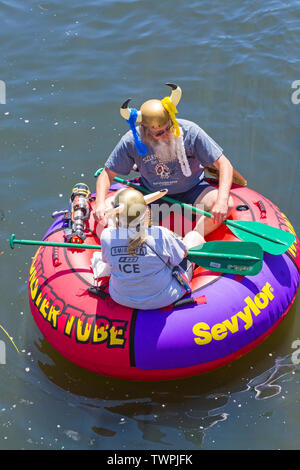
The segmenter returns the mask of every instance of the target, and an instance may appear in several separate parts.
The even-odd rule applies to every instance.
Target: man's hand
[[[105,227],[108,221],[108,217],[105,216],[106,204],[105,200],[111,186],[113,180],[116,175],[116,173],[106,168],[104,168],[101,173],[98,177],[96,185],[96,201],[94,213],[94,217],[96,221]]]
[[[226,219],[228,212],[229,208],[228,206],[228,202],[224,201],[219,201],[217,200],[213,206],[211,210],[211,219],[213,223],[221,223]]]

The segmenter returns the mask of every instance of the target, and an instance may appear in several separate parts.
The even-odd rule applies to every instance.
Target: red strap
[[[206,297],[205,295],[201,295],[203,296],[186,298],[181,299],[178,301],[165,307],[161,309],[163,313],[177,308],[183,308],[187,306],[198,305],[206,304],[207,302]],[[180,300],[182,300],[182,305],[180,305]],[[188,302],[184,303],[184,301],[185,300]]]
[[[197,305],[199,305],[206,304],[207,302],[206,297],[207,296],[203,295],[202,296],[194,298],[195,302],[196,300]]]
[[[238,282],[243,282],[241,281],[245,278],[244,277],[243,275],[235,274],[233,279]]]

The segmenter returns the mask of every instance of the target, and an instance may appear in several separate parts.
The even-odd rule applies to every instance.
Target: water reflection
[[[279,394],[280,394],[282,387],[277,382],[283,377],[296,371],[297,369],[297,365],[291,363],[291,355],[284,358],[275,358],[275,365],[271,369],[266,371],[259,376],[251,380],[248,384],[249,388],[255,390],[256,394],[255,398],[258,400],[270,398]]]
[[[295,315],[291,311],[285,322],[260,346],[239,360],[218,370],[187,379],[164,382],[132,382],[101,376],[82,369],[63,358],[42,338],[37,345],[40,368],[49,380],[68,393],[68,397],[76,403],[71,406],[80,406],[85,413],[92,413],[96,420],[87,431],[107,445],[111,442],[112,448],[116,448],[116,441],[125,443],[133,429],[136,441],[141,448],[205,448],[205,438],[213,428],[220,429],[229,419],[235,419],[236,408],[232,405],[239,400],[239,406],[247,405],[253,396],[259,400],[273,397],[280,393],[282,378],[294,372],[296,367],[291,361],[291,356],[280,357],[280,350],[286,350],[285,340],[289,342],[288,333]]]

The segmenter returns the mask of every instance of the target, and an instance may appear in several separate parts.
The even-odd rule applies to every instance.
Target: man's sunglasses
[[[170,123],[166,128],[156,132],[153,132],[151,129],[150,131],[153,136],[157,137],[161,136],[166,132],[170,130],[173,124],[174,123]]]

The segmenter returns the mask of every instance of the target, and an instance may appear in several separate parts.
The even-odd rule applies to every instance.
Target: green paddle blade
[[[295,237],[292,233],[255,221],[237,221],[227,220],[223,222],[239,239],[246,241],[258,243],[264,251],[274,255],[284,254],[295,241]]]
[[[209,270],[223,273],[247,275],[249,276],[258,274],[262,270],[263,250],[259,244],[252,242],[226,241],[213,241],[194,247],[188,251],[188,259],[196,264]]]

